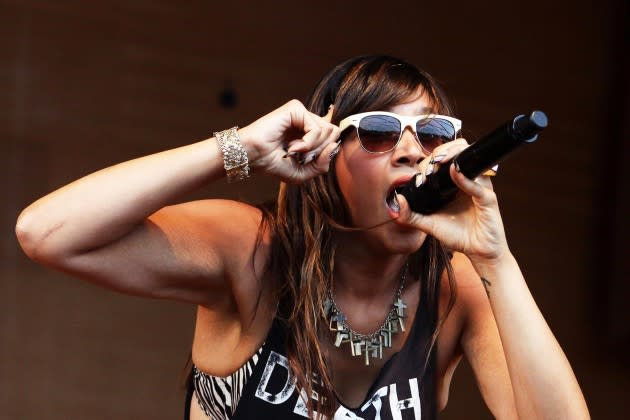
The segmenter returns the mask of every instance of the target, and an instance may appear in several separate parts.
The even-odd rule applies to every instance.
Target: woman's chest
[[[398,382],[400,387],[407,388],[407,383],[415,377],[419,384],[429,384],[436,396],[438,407],[447,398],[451,377],[457,364],[461,359],[460,339],[463,325],[457,310],[453,310],[441,325],[435,343],[433,340],[436,324],[427,323],[427,317],[422,314],[423,307],[417,308],[417,302],[410,302],[409,314],[405,331],[398,333],[392,341],[392,347],[383,350],[383,357],[364,357],[364,354],[352,355],[350,343],[344,343],[337,347],[332,340],[328,340],[324,345],[336,395],[345,406],[355,408],[368,403],[371,397],[370,393],[389,392],[386,388]],[[402,392],[409,395],[412,389]],[[444,308],[440,307],[440,313],[444,314]]]

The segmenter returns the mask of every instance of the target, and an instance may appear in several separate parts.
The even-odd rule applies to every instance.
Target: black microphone
[[[543,111],[533,111],[529,116],[519,115],[514,118],[472,144],[451,160],[467,178],[473,179],[492,167],[521,145],[534,142],[538,137],[538,133],[547,127],[548,119]],[[449,172],[450,164],[440,165],[438,170],[426,178],[422,185],[416,187],[416,179],[421,174],[416,174],[408,183],[395,190],[404,196],[415,213],[430,214],[442,208],[453,199],[458,190],[451,178]]]

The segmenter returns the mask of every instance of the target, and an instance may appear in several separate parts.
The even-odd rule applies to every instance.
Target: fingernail
[[[429,164],[425,172],[426,177],[427,176],[431,175],[434,171],[435,164],[431,163],[432,164]]]
[[[455,169],[457,172],[461,172],[460,166],[459,165],[457,161],[453,162],[453,164],[455,168]]]
[[[418,173],[415,178],[415,185],[416,187],[420,187],[423,183],[425,179],[425,175],[421,173]]]
[[[339,142],[337,145],[329,155],[330,160],[331,159],[339,153],[341,144]]]
[[[282,157],[285,158],[292,157],[296,155],[297,155],[298,152],[288,152]]]
[[[437,163],[441,162],[444,158],[445,156],[446,158],[446,153],[443,153],[433,156],[430,162],[431,163]]]
[[[318,156],[316,152],[312,151],[304,155],[303,159],[301,159],[299,163],[302,165],[308,164],[309,163],[316,159],[317,157]]]

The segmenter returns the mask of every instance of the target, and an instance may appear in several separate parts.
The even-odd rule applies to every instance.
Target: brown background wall
[[[118,295],[41,268],[25,258],[14,239],[13,226],[20,210],[38,197],[78,177],[114,163],[208,137],[210,132],[236,124],[243,125],[294,97],[303,99],[324,71],[342,59],[361,53],[383,52],[401,56],[435,74],[453,99],[470,140],[516,114],[538,108],[548,113],[552,124],[536,144],[505,162],[496,181],[511,248],[520,261],[533,294],[572,363],[595,418],[615,418],[629,394],[627,284],[628,185],[627,72],[622,26],[622,0],[591,2],[534,0],[521,4],[495,0],[484,2],[333,2],[322,4],[283,1],[269,2],[154,1],[0,0],[0,172],[4,199],[1,212],[0,323],[0,419],[173,418],[180,416],[183,398],[178,381],[189,351],[194,318],[193,307]],[[456,373],[449,404],[442,418],[490,418],[466,365]],[[275,182],[257,177],[235,191],[222,184],[208,187],[193,197],[226,196],[257,200],[274,196]],[[234,109],[223,109],[217,97],[226,86],[234,87],[240,101]]]

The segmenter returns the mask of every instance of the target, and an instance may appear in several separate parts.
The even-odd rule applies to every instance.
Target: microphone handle
[[[492,167],[512,152],[524,144],[533,142],[538,138],[538,133],[546,127],[548,123],[546,115],[541,111],[533,111],[529,116],[519,115],[514,118],[472,144],[451,160],[467,178],[473,179]],[[412,210],[417,213],[430,214],[441,209],[453,199],[458,189],[453,182],[449,173],[449,164],[439,166],[437,171],[427,177],[421,186],[416,187],[417,174],[406,184],[396,189],[397,192],[405,196]]]

